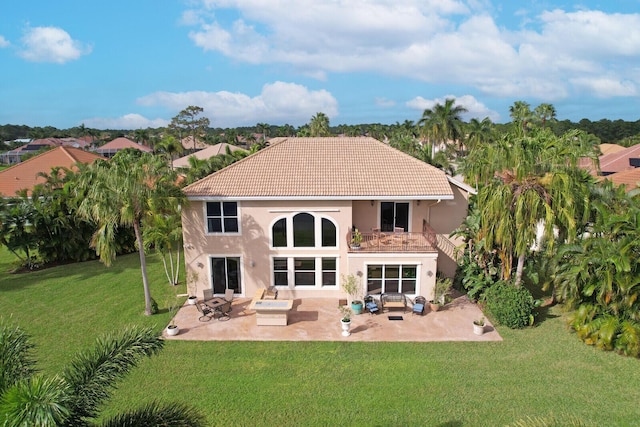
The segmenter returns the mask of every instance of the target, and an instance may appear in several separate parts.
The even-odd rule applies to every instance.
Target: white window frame
[[[206,235],[241,235],[241,207],[240,202],[232,200],[206,200],[203,204],[203,212],[205,232]],[[223,203],[236,203],[236,216],[233,217],[236,218],[238,225],[238,231],[228,232],[224,231],[218,232],[213,231],[209,231],[208,223],[209,221],[209,217],[207,213],[207,203],[219,203],[221,208],[221,218],[223,230],[224,230],[224,214]],[[231,216],[226,218],[232,218]]]
[[[407,267],[416,267],[415,289],[413,293],[408,293],[401,290],[399,291],[408,295],[418,295],[420,291],[421,263],[419,262],[371,262],[364,265],[365,269],[364,290],[366,294],[368,291],[368,285],[369,279],[368,274],[368,270],[370,266],[375,266],[379,265],[383,266],[383,278],[374,280],[382,280],[382,293],[387,292],[384,286],[386,280],[384,276],[384,273],[386,266],[397,266],[400,268],[399,287],[400,289],[402,286],[402,268],[406,266]]]
[[[272,254],[270,257],[270,277],[271,285],[278,289],[289,290],[325,290],[330,289],[332,290],[339,289],[339,273],[340,257],[335,254],[292,254]],[[315,258],[315,286],[305,285],[295,285],[295,258]],[[323,285],[323,275],[322,258],[334,258],[336,263],[335,274],[335,285]],[[275,281],[274,258],[283,258],[287,260],[287,286],[280,285],[276,286]]]
[[[269,226],[269,241],[270,249],[277,250],[289,249],[312,250],[335,250],[339,248],[340,244],[340,229],[337,221],[329,216],[316,214],[318,213],[303,211],[298,211],[287,215],[279,216],[273,219]],[[315,237],[314,246],[301,247],[294,246],[294,239],[293,218],[300,213],[309,214],[314,218],[314,235]],[[322,246],[322,219],[327,219],[334,225],[336,233],[336,246]],[[286,231],[287,237],[287,246],[274,246],[273,227],[276,222],[284,218],[285,220]]]

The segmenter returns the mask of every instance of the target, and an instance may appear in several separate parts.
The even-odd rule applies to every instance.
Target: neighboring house
[[[63,167],[74,170],[76,163],[91,163],[98,159],[102,159],[102,157],[90,152],[75,148],[67,147],[59,147],[30,158],[18,164],[12,166],[4,170],[0,171],[0,197],[14,197],[19,190],[27,189],[29,197],[36,184],[46,182],[43,177],[38,176],[39,172],[50,174],[53,167]]]
[[[599,175],[606,176],[619,172],[632,169],[640,166],[640,144],[638,144],[624,149],[610,152],[608,154],[604,154],[599,157],[599,165],[600,171]],[[594,175],[598,174],[593,168],[589,168],[590,172]]]
[[[190,167],[188,159],[191,157],[195,157],[201,160],[208,159],[214,156],[226,154],[227,152],[227,147],[231,152],[238,151],[242,151],[246,152],[246,150],[236,146],[230,144],[224,143],[220,143],[201,150],[200,150],[188,155],[177,159],[173,161],[173,168],[186,168]]]
[[[109,158],[113,157],[117,152],[127,148],[131,148],[146,152],[152,152],[151,148],[133,141],[127,138],[123,137],[119,137],[94,150],[96,153],[104,157]]]
[[[626,192],[637,189],[640,185],[640,168],[635,168],[611,174],[600,178],[602,179],[611,181],[615,186],[624,186]]]
[[[181,139],[181,143],[184,150],[191,152],[202,150],[210,146],[197,137],[195,140],[195,146],[194,143],[194,137],[190,135]]]
[[[68,147],[84,149],[88,147],[88,143],[81,139],[75,138],[45,138],[34,140],[13,150],[0,154],[0,162],[4,164],[15,164],[21,162],[25,155],[32,154],[46,147]]]
[[[469,187],[458,183],[440,170],[372,138],[274,138],[268,147],[184,188],[190,203],[183,209],[182,218],[187,276],[197,281],[199,297],[204,289],[212,289],[218,295],[231,287],[239,296],[253,296],[257,289],[275,286],[284,298],[345,297],[340,285],[341,276],[352,274],[362,281],[363,293],[402,292],[409,296],[420,295],[432,298],[436,275],[443,265],[451,274],[453,250],[454,244],[446,237],[462,223],[467,214]],[[361,232],[362,238],[359,249],[350,245],[354,226]]]

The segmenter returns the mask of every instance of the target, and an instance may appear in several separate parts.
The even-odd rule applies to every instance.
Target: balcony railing
[[[435,233],[427,230],[424,232],[380,232],[362,233],[362,240],[358,248],[350,244],[352,240],[352,234],[350,231],[347,236],[347,241],[350,245],[350,252],[365,252],[369,253],[374,252],[406,252],[415,252],[419,253],[432,252],[437,252],[437,237]]]

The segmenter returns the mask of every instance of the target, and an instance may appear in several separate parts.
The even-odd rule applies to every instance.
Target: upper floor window
[[[337,247],[337,231],[335,223],[327,218],[320,218],[308,213],[299,213],[291,217],[281,218],[274,223],[272,227],[272,243],[273,247]]]
[[[305,213],[300,213],[293,217],[294,246],[295,247],[311,247],[315,246],[315,220],[312,215]]]
[[[237,233],[239,230],[238,209],[237,202],[206,202],[206,209],[207,232],[212,233]]]

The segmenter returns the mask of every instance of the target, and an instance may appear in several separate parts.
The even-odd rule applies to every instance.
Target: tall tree
[[[121,333],[108,335],[97,339],[94,350],[78,353],[59,375],[52,377],[36,374],[33,368],[32,345],[28,336],[19,328],[0,321],[0,415],[0,422],[4,426],[59,426],[78,427],[99,425],[106,426],[202,426],[204,420],[199,413],[185,405],[153,402],[136,409],[121,413],[99,422],[100,408],[109,398],[115,388],[115,383],[123,378],[145,357],[150,357],[160,352],[165,342],[149,329],[137,327],[124,329]]]
[[[455,105],[456,100],[452,98],[445,99],[444,105],[437,103],[430,109],[425,109],[418,123],[422,130],[422,134],[426,139],[431,149],[431,158],[433,159],[435,155],[435,148],[439,145],[447,145],[449,141],[459,145],[462,135],[462,120],[461,115],[469,110],[460,105]]]
[[[329,128],[329,118],[323,112],[319,112],[314,116],[312,117],[309,126],[309,137],[323,137],[331,135]]]
[[[172,162],[175,158],[175,156],[181,154],[184,150],[182,143],[176,139],[173,135],[165,135],[156,146],[156,150],[166,155],[170,164],[172,165]]]
[[[524,101],[516,101],[509,109],[510,113],[513,123],[519,125],[519,127],[522,131],[526,131],[529,123],[533,119],[533,114],[530,108],[530,104]]]
[[[203,107],[195,106],[189,106],[181,111],[174,117],[172,119],[169,127],[178,131],[180,141],[184,137],[183,133],[191,136],[194,144],[193,149],[197,150],[197,138],[198,138],[205,134],[210,124],[209,118],[200,116],[204,111]]]
[[[588,220],[590,176],[576,165],[581,157],[597,157],[595,150],[583,147],[575,132],[568,133],[561,138],[556,137],[549,129],[534,128],[526,136],[517,131],[496,145],[485,145],[482,154],[473,156],[489,158],[493,163],[487,175],[493,175],[488,184],[480,189],[478,196],[478,205],[481,211],[481,229],[489,247],[497,244],[503,268],[503,278],[510,278],[514,256],[518,261],[516,272],[516,285],[521,281],[525,258],[535,241],[538,227],[542,224],[544,237],[549,243],[547,248],[552,249],[554,240],[569,241],[575,239],[581,226]]]
[[[534,109],[534,114],[540,122],[542,127],[545,128],[548,121],[552,121],[556,119],[556,112],[555,107],[551,104],[547,103],[543,103],[539,105]]]
[[[145,300],[145,315],[151,315],[151,297],[146,269],[145,246],[141,227],[142,221],[152,210],[152,206],[161,206],[172,207],[185,201],[184,193],[176,186],[176,175],[163,160],[149,153],[143,153],[138,150],[121,150],[109,161],[98,161],[91,165],[78,186],[78,190],[82,198],[78,211],[80,215],[95,222],[98,227],[93,236],[91,243],[99,257],[106,265],[110,265],[116,255],[115,232],[118,226],[133,226],[139,253]]]

